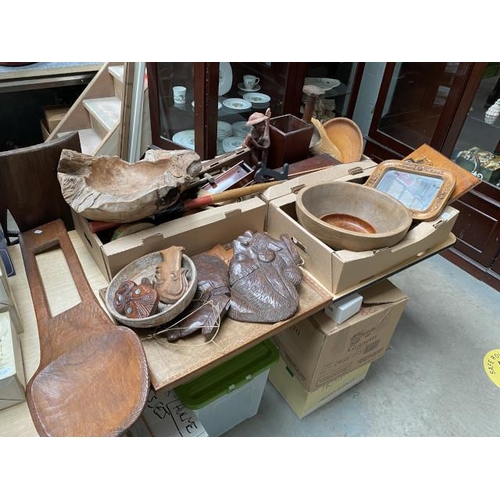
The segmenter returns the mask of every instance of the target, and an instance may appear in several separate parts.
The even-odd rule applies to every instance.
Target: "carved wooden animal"
[[[184,318],[172,328],[168,330],[166,335],[169,342],[173,342],[179,339],[199,332],[209,341],[216,332],[219,325],[229,309],[230,302],[229,278],[227,265],[219,256],[203,253],[191,257],[198,273],[198,283],[195,297],[183,314]]]

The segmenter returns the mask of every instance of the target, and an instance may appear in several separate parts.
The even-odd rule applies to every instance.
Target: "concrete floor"
[[[371,365],[365,380],[301,420],[294,413],[268,380],[258,414],[228,431],[224,436],[274,436],[278,437],[313,436],[443,437],[447,436],[474,437],[500,436],[500,390],[487,375],[483,365],[483,358],[489,350],[500,349],[500,293],[476,279],[442,257],[436,255],[393,276],[390,280],[410,297],[409,301],[385,355]]]

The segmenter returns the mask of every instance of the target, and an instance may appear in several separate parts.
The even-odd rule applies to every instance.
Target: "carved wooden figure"
[[[164,260],[157,266],[155,278],[156,280],[155,289],[158,293],[160,301],[167,304],[172,304],[178,301],[185,293],[188,287],[187,273],[187,269],[182,267],[182,257],[184,252],[184,248],[179,246],[172,246],[164,250],[160,251]]]

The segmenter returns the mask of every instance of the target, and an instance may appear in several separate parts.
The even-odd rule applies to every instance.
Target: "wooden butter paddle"
[[[40,365],[26,386],[26,400],[36,428],[40,436],[118,436],[137,420],[146,402],[149,388],[149,378],[145,355],[140,339],[130,328],[115,325],[100,306],[86,278],[72,243],[61,219],[20,234],[20,244],[36,316],[40,343]],[[77,305],[55,316],[51,316],[49,304],[35,255],[58,245],[62,249],[81,300]]]

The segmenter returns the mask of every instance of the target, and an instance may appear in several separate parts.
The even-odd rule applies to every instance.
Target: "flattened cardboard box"
[[[293,372],[287,365],[285,361],[280,357],[277,364],[272,367],[269,376],[270,381],[297,416],[301,419],[333,400],[364,380],[372,363],[366,364],[323,385],[312,393],[304,389]]]
[[[256,232],[263,231],[267,209],[267,204],[258,197],[222,206],[211,208],[201,212],[176,219],[119,239],[107,242],[101,240],[100,235],[90,231],[87,219],[73,212],[75,227],[84,244],[93,257],[105,277],[110,281],[116,273],[131,262],[149,253],[161,250],[173,245],[184,247],[187,255],[193,255],[205,251],[218,244],[224,244],[230,242],[248,230]]]
[[[363,298],[363,304],[359,313],[340,325],[331,320],[322,310],[276,335],[273,339],[280,350],[280,354],[305,389],[310,392],[315,391],[323,385],[383,356],[388,346],[409,298],[388,280],[384,280],[361,291]]]
[[[304,266],[316,279],[336,296],[352,292],[375,277],[384,277],[395,267],[406,263],[411,264],[422,254],[447,240],[460,212],[451,206],[446,207],[436,220],[418,222],[410,229],[403,240],[394,246],[378,250],[356,252],[347,250],[334,250],[310,233],[299,224],[295,210],[296,196],[294,193],[270,201],[266,223],[266,232],[274,238],[285,232],[291,237],[304,261]]]
[[[25,380],[24,369],[20,341],[12,326],[10,315],[7,311],[0,313],[0,410],[7,408],[25,401]]]
[[[15,330],[18,334],[23,332],[24,328],[21,319],[7,276],[6,270],[1,258],[0,261],[0,313],[6,311],[10,313],[12,322]]]

